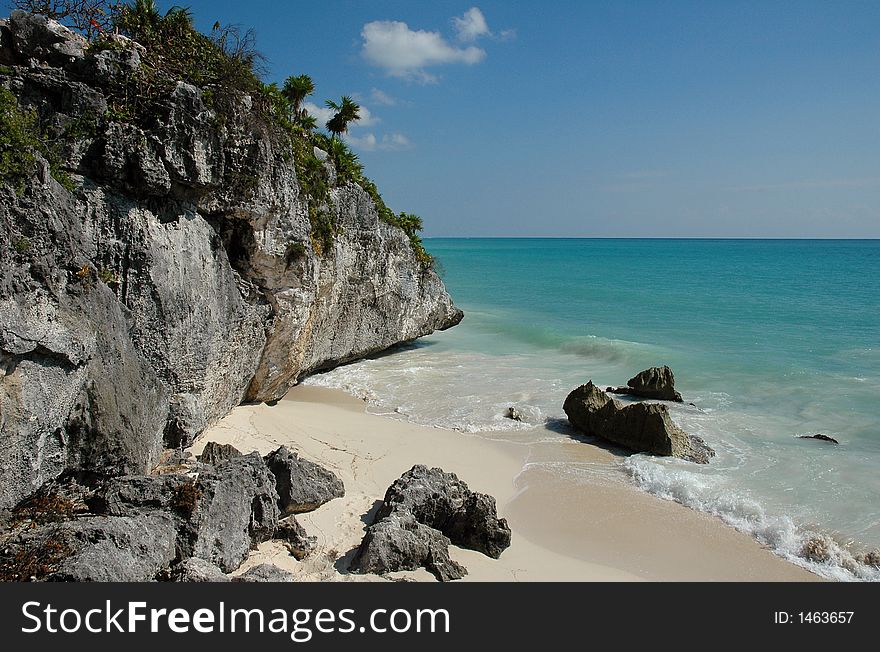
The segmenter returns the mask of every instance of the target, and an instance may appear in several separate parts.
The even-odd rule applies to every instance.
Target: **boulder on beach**
[[[331,471],[299,456],[282,445],[281,447],[264,458],[276,481],[276,487],[279,498],[279,506],[283,514],[294,514],[312,511],[330,500],[344,496],[344,486],[342,480]]]
[[[455,474],[417,464],[391,485],[355,556],[352,567],[359,572],[383,573],[425,567],[442,581],[461,578],[467,569],[448,558],[449,543],[480,552],[496,560],[510,544],[511,532],[505,519],[498,519],[494,497],[472,491]]]
[[[418,522],[412,514],[404,512],[392,514],[375,522],[368,528],[354,560],[352,568],[358,572],[381,574],[391,572],[416,569],[422,567],[429,571],[439,580],[443,582],[463,578],[467,573],[467,568],[449,558],[450,539],[438,530]]]
[[[192,532],[192,555],[213,562],[227,573],[237,569],[255,545],[272,538],[279,518],[278,495],[275,488],[275,479],[258,452],[254,452],[226,461],[202,471],[192,484],[181,489],[175,496],[174,508],[182,517],[187,518],[188,527]]]
[[[678,402],[683,402],[682,396],[673,388],[675,381],[673,371],[666,365],[662,367],[653,367],[641,372],[629,380],[626,387],[607,388],[608,393],[624,394],[643,398]]]
[[[686,433],[675,425],[670,416],[667,405],[652,403],[636,403],[625,405],[613,399],[590,381],[574,390],[566,398],[563,408],[570,422],[577,428],[586,434],[599,437],[615,444],[634,451],[677,457],[697,463],[707,463],[715,453],[701,438]]]

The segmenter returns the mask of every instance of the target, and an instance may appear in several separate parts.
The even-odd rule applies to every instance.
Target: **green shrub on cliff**
[[[23,188],[25,181],[37,173],[37,159],[35,153],[39,152],[49,162],[50,174],[69,191],[73,189],[72,181],[61,168],[59,158],[46,141],[45,136],[41,130],[36,112],[32,109],[23,109],[19,107],[16,96],[6,88],[0,86],[0,182],[12,184],[20,193]]]
[[[23,110],[19,108],[15,95],[5,88],[0,88],[0,179],[18,185],[36,171],[36,159],[33,152],[40,146],[36,113],[32,110]]]

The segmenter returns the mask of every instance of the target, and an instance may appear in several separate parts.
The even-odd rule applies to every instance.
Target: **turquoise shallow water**
[[[401,352],[336,370],[317,381],[370,395],[376,405],[417,421],[477,433],[508,433],[508,437],[527,437],[564,416],[561,405],[569,390],[591,378],[601,385],[620,384],[645,367],[667,364],[675,371],[678,390],[696,406],[673,406],[673,417],[684,429],[704,437],[719,453],[710,467],[642,456],[627,458],[619,469],[644,489],[715,514],[750,532],[785,556],[801,558],[805,542],[819,537],[828,543],[822,570],[831,577],[876,579],[876,572],[853,565],[852,557],[860,548],[880,546],[880,286],[880,241],[545,239],[428,239],[426,245],[439,260],[444,281],[467,318],[458,328],[423,340]],[[507,406],[517,404],[527,416],[527,424],[516,424],[502,417]],[[840,447],[796,437],[819,431],[841,440]],[[577,480],[579,469],[568,469]]]

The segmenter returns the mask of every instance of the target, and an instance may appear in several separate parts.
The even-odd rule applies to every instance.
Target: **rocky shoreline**
[[[254,452],[245,455],[232,446],[209,442],[198,459],[187,453],[170,454],[151,475],[106,478],[62,477],[47,485],[0,519],[0,581],[146,582],[155,580],[184,582],[237,581],[268,582],[293,581],[291,574],[271,564],[262,564],[231,578],[259,543],[279,541],[298,562],[313,553],[316,539],[307,535],[295,516],[316,510],[329,501],[346,495],[342,481],[331,471],[282,447],[263,457]],[[383,574],[425,566],[442,582],[463,577],[468,569],[449,558],[448,547],[451,543],[497,558],[510,544],[511,532],[504,519],[498,519],[493,497],[473,492],[453,474],[416,465],[391,486],[352,563],[351,572]]]

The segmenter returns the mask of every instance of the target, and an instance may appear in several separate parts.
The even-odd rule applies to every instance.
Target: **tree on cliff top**
[[[301,118],[304,111],[301,106],[303,101],[314,92],[315,88],[312,78],[308,75],[303,74],[298,76],[291,76],[286,79],[282,91],[284,95],[290,103],[291,107],[291,112],[296,119]]]
[[[342,96],[340,104],[330,100],[326,100],[326,106],[336,112],[332,118],[326,123],[326,127],[331,133],[334,139],[339,137],[347,131],[349,123],[353,122],[359,119],[360,115],[360,106],[348,96]]]

